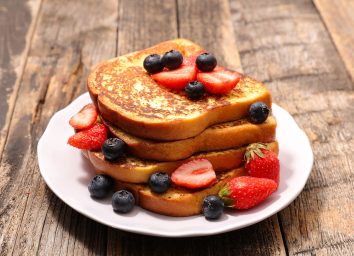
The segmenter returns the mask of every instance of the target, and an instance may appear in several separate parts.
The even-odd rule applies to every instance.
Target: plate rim
[[[81,100],[87,96],[88,92],[87,92],[74,99],[72,102],[62,109],[53,114],[44,131],[43,134],[39,140],[37,146],[37,158],[40,172],[42,177],[46,184],[57,197],[70,207],[81,214],[93,220],[110,227],[135,233],[163,237],[181,237],[204,236],[218,234],[240,229],[254,224],[260,222],[284,209],[294,201],[302,191],[312,171],[314,158],[310,141],[305,133],[298,125],[295,120],[285,109],[274,103],[272,104],[273,112],[275,108],[277,113],[279,111],[287,115],[290,119],[299,133],[301,133],[305,143],[309,150],[308,168],[306,175],[303,180],[302,184],[298,186],[296,192],[292,194],[288,200],[280,206],[276,206],[275,209],[270,210],[259,218],[243,224],[241,225],[229,225],[211,229],[204,229],[203,232],[197,231],[196,232],[190,231],[167,232],[162,230],[157,229],[153,230],[142,227],[136,227],[121,225],[121,223],[116,223],[113,225],[109,222],[96,217],[93,213],[89,213],[74,205],[62,195],[58,191],[46,175],[44,171],[44,161],[40,156],[41,149],[43,146],[43,142],[49,127],[53,126],[54,120],[66,110],[70,107],[74,105],[73,103]]]

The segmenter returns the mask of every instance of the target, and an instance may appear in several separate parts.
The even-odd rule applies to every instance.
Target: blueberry
[[[193,81],[189,83],[188,84],[185,88],[185,92],[187,95],[189,99],[196,100],[201,98],[204,96],[205,90],[204,86],[201,82],[197,81]]]
[[[112,197],[112,206],[115,212],[126,213],[130,211],[131,211],[135,204],[135,199],[132,193],[126,190],[120,190],[116,192],[115,192]]]
[[[267,118],[269,114],[269,110],[267,106],[264,102],[256,102],[252,104],[249,109],[248,114],[251,122],[257,124],[263,123]]]
[[[95,198],[103,198],[107,196],[108,194],[112,192],[114,183],[112,178],[108,176],[104,175],[96,175],[91,181],[88,186],[88,190],[89,190],[91,196]]]
[[[144,59],[143,65],[146,71],[152,74],[157,73],[163,70],[164,67],[162,63],[160,55],[156,54],[152,54],[148,56]]]
[[[170,177],[167,173],[161,172],[156,172],[158,173],[153,173],[150,177],[148,182],[149,184],[150,189],[154,192],[159,193],[163,193],[168,190],[168,189],[171,185],[171,181]]]
[[[171,51],[165,53],[162,58],[161,60],[164,66],[165,67],[171,70],[176,69],[181,66],[181,65],[183,61],[183,57],[181,53],[179,51],[175,50],[171,50]]]
[[[216,66],[217,65],[217,61],[214,55],[210,53],[204,53],[200,55],[199,55],[196,60],[196,64],[199,70],[205,72],[209,72],[213,70]]]
[[[102,146],[102,152],[106,160],[109,161],[113,162],[118,160],[124,153],[126,146],[124,141],[118,138],[110,138],[106,140]]]
[[[202,209],[204,216],[208,219],[216,219],[220,217],[223,212],[224,204],[223,200],[219,197],[214,195],[209,195],[204,198],[202,205]]]

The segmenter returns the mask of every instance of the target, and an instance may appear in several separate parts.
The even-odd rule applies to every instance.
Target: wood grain
[[[333,40],[341,56],[350,75],[353,82],[354,82],[354,34],[353,30],[354,26],[354,18],[353,14],[354,10],[354,1],[350,0],[339,0],[335,1],[325,0],[314,0],[315,5],[320,13],[323,20],[328,29],[329,33]]]
[[[206,237],[180,239],[162,238],[139,235],[112,229],[108,229],[107,255],[114,255],[219,255],[221,251],[223,255],[249,255],[253,253],[261,255],[284,255],[285,251],[276,215],[264,221],[251,227],[221,235]],[[241,69],[236,45],[230,45],[234,40],[231,23],[226,21],[231,17],[227,1],[220,2],[212,1],[204,1],[202,7],[199,1],[178,1],[178,20],[179,36],[188,38],[200,43],[217,54],[221,61],[231,67]],[[172,2],[165,1],[162,7],[160,2],[150,2],[149,9],[143,0],[138,3],[143,6],[144,11],[155,15],[142,16],[136,6],[136,1],[122,1],[121,8],[125,11],[120,11],[119,24],[126,24],[120,29],[118,44],[118,53],[140,49],[130,47],[140,42],[140,47],[149,46],[144,41],[149,39],[144,34],[143,30],[156,22],[156,16],[160,16],[162,20],[168,20],[169,16],[174,16],[174,9],[167,5]],[[160,42],[166,38],[173,38],[177,36],[177,24],[171,20],[166,23],[161,23],[151,34],[161,36]],[[198,26],[208,21],[209,29],[204,29],[202,34],[197,30]],[[252,236],[252,244],[248,243],[248,238]],[[129,17],[129,23],[124,23]],[[139,26],[146,23],[146,27]]]
[[[179,33],[180,37],[185,37],[200,44],[206,49],[213,52],[217,58],[220,64],[235,70],[242,71],[237,47],[235,41],[231,19],[229,4],[227,0],[218,1],[212,0],[206,0],[201,3],[200,1],[178,0],[178,9]]]
[[[0,184],[0,246],[1,255],[13,254],[18,255],[33,255],[37,254],[48,255],[63,255],[104,254],[106,248],[105,244],[106,228],[80,215],[68,207],[49,191],[39,173],[36,152],[37,142],[53,113],[67,104],[85,89],[85,77],[92,66],[100,61],[114,56],[116,48],[118,6],[116,0],[99,2],[93,0],[84,2],[51,0],[43,3],[39,15],[37,27],[34,34],[18,95],[1,163]]]
[[[24,66],[27,58],[28,50],[36,22],[37,13],[40,7],[41,0],[32,0],[28,1],[20,0],[4,0],[0,2],[0,92],[0,160],[6,139],[9,126],[15,103]]]
[[[130,0],[121,0],[119,6],[119,28],[117,49],[118,55],[122,55],[134,51],[146,48],[163,41],[178,38],[176,5],[175,1],[164,1],[154,0],[148,1]]]
[[[315,7],[310,0],[289,1],[283,0],[238,1],[232,0],[230,14],[228,1],[197,0],[157,1],[118,0],[94,1],[45,0],[40,6],[40,0],[19,1],[5,0],[0,3],[0,89],[8,90],[7,94],[0,94],[0,155],[4,146],[0,167],[0,255],[196,255],[352,255],[354,248],[353,218],[354,120],[353,112],[354,86],[345,69],[346,58],[341,51],[339,55]],[[245,72],[265,82],[273,93],[274,101],[289,110],[310,138],[315,155],[315,163],[313,171],[303,193],[286,209],[262,222],[244,229],[210,237],[170,239],[138,235],[105,227],[79,214],[63,203],[49,190],[40,176],[36,156],[36,145],[52,114],[69,103],[75,97],[85,91],[85,80],[91,67],[100,61],[121,54],[147,47],[163,40],[171,39],[178,36],[187,37],[199,43],[217,55],[221,63],[233,68],[241,69],[240,59]],[[337,18],[323,16],[331,34],[328,22],[337,22]]]
[[[264,81],[271,90],[275,102],[289,111],[310,138],[315,156],[315,162],[313,170],[304,191],[289,207],[282,211],[279,215],[288,253],[292,255],[352,255],[354,245],[353,192],[354,115],[352,115],[354,108],[352,103],[354,98],[353,85],[317,11],[311,1],[304,0],[291,2],[283,0],[261,1],[231,1],[236,40],[240,51],[241,62],[245,72]]]
[[[178,0],[178,7],[180,36],[192,39],[201,44],[208,50],[214,52],[219,62],[227,67],[242,71],[241,63],[231,21],[230,7],[228,1],[215,1],[211,0],[205,1],[200,5],[200,1]],[[265,255],[274,255],[285,254],[285,250],[276,216],[267,220],[267,224],[259,225],[257,232],[258,236],[253,239],[251,247],[246,246],[242,239],[249,236],[251,228],[246,228],[242,230],[228,233],[228,239],[234,242],[232,250],[236,251],[240,254],[247,254],[252,252],[252,249]],[[261,239],[261,237],[267,237],[267,240]]]
[[[160,238],[148,236],[144,236],[126,232],[119,232],[109,233],[109,239],[113,241],[119,241],[119,245],[117,244],[115,250],[108,250],[107,255],[126,255],[133,256],[148,255],[154,256],[165,255],[178,256],[182,255],[186,256],[205,255],[223,255],[227,256],[238,255],[242,256],[257,255],[286,255],[282,248],[277,246],[280,238],[281,240],[281,234],[273,231],[273,223],[276,222],[276,215],[262,222],[238,231],[205,237],[175,238]],[[264,234],[264,230],[269,230],[268,234]]]

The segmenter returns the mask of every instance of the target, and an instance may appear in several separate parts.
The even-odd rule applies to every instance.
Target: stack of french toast
[[[115,190],[128,190],[133,194],[135,203],[148,210],[165,215],[174,216],[189,216],[201,213],[203,200],[210,195],[217,195],[226,182],[235,177],[245,175],[244,158],[247,146],[254,143],[260,143],[278,155],[278,144],[276,140],[276,121],[271,113],[272,98],[269,90],[260,82],[248,76],[237,73],[239,77],[236,85],[226,93],[211,93],[207,90],[200,99],[192,99],[182,90],[176,90],[160,85],[160,80],[146,70],[149,63],[145,63],[147,56],[162,55],[173,50],[182,53],[184,60],[194,58],[205,51],[202,47],[188,40],[176,39],[158,44],[150,48],[108,60],[96,66],[88,78],[87,87],[97,113],[96,123],[103,125],[107,131],[107,138],[119,138],[123,143],[120,148],[119,158],[109,159],[102,148],[79,147],[95,168],[97,174],[103,174],[113,178]],[[203,184],[203,170],[190,171],[190,175],[200,175],[202,186],[190,184],[196,181],[191,177],[174,177],[174,172],[186,166],[198,166],[206,163],[211,164],[215,177]],[[151,188],[151,176],[161,172],[169,176],[169,188],[161,192]],[[250,119],[250,109],[254,103],[262,103],[270,111],[261,123]],[[173,79],[167,77],[167,82],[174,83]],[[214,82],[212,77],[205,84]]]

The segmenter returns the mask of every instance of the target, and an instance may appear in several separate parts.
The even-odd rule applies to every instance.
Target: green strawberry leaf
[[[261,150],[259,149],[261,148],[256,148],[254,151],[254,153],[258,155],[259,157],[263,158],[263,154]]]
[[[234,205],[234,200],[230,198],[222,198],[222,199],[224,202],[224,204],[226,207],[233,208],[235,204]]]
[[[227,196],[231,195],[231,193],[227,185],[225,187],[220,190],[218,194],[219,194],[219,196],[223,198],[223,197],[227,197]]]
[[[263,158],[264,158],[264,155],[261,149],[269,150],[268,146],[266,144],[260,143],[255,143],[251,144],[247,147],[246,152],[244,156],[246,163],[249,163],[250,160],[254,159],[255,155],[255,154],[260,157]]]

